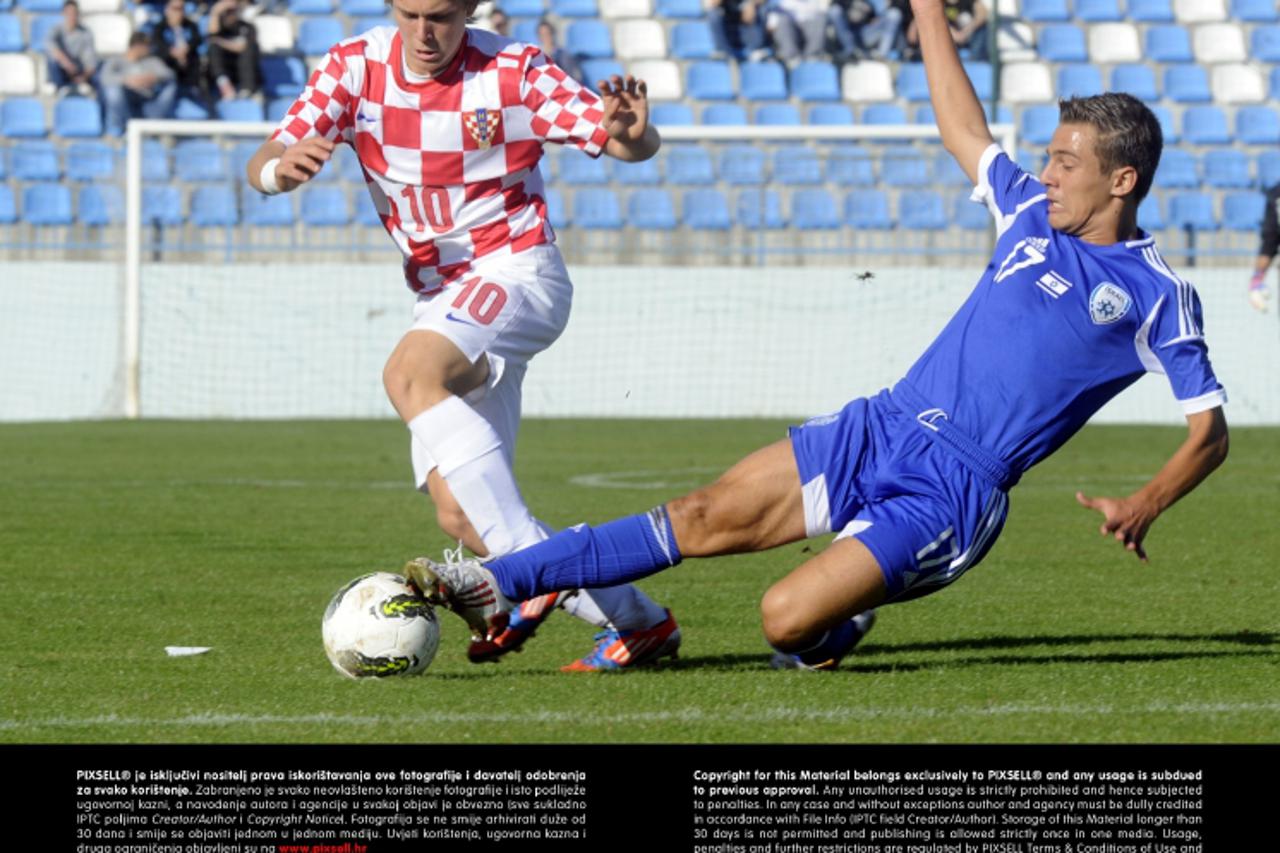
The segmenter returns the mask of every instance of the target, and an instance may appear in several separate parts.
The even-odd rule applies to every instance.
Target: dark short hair
[[[75,7],[78,11],[79,7],[77,0],[65,0],[61,8],[64,9],[68,7]]]
[[[138,45],[150,45],[150,39],[146,32],[139,30],[133,32],[130,36],[127,46],[132,47]]]
[[[1074,97],[1059,101],[1059,123],[1064,124],[1085,124],[1093,127],[1097,135],[1096,152],[1102,171],[1107,172],[1122,166],[1134,167],[1138,177],[1134,192],[1135,202],[1141,202],[1149,192],[1161,155],[1163,144],[1162,129],[1154,113],[1136,97],[1126,93],[1110,92],[1088,97]]]

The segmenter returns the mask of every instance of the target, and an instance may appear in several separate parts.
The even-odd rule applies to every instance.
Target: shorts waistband
[[[1020,473],[972,438],[951,421],[947,412],[932,405],[906,381],[902,380],[891,389],[890,394],[906,413],[914,416],[917,423],[928,432],[932,439],[972,471],[1003,491],[1007,491],[1019,481]]]

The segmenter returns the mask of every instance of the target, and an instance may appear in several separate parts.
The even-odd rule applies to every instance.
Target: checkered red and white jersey
[[[402,40],[395,27],[379,27],[342,42],[331,49],[271,137],[288,146],[313,135],[351,144],[360,160],[373,201],[383,223],[404,254],[407,283],[414,292],[433,292],[466,272],[474,259],[499,253],[514,253],[554,239],[547,217],[544,185],[537,167],[545,142],[569,143],[597,157],[607,140],[600,98],[557,67],[538,49],[483,30],[468,29],[457,57],[446,70],[419,84],[404,77]]]

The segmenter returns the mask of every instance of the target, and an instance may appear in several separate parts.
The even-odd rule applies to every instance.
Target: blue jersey
[[[1044,187],[993,144],[982,156],[974,200],[985,202],[996,220],[998,238],[992,261],[965,303],[904,379],[920,398],[945,412],[954,425],[1020,474],[1064,444],[1100,407],[1147,372],[1166,374],[1187,415],[1225,403],[1225,393],[1212,372],[1202,332],[1200,302],[1192,286],[1172,272],[1148,235],[1107,246],[1092,245],[1050,227]]]

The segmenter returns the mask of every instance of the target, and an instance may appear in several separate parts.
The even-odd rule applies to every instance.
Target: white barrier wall
[[[964,269],[888,268],[873,271],[826,268],[575,268],[577,290],[573,316],[564,337],[532,364],[526,383],[526,413],[532,416],[683,417],[801,417],[835,409],[848,399],[893,383],[944,324],[980,272],[966,264]],[[147,265],[143,268],[141,406],[144,418],[341,418],[394,417],[380,387],[381,366],[408,322],[413,299],[392,265]],[[115,265],[7,262],[0,266],[0,420],[18,421],[118,417],[124,412],[119,271]],[[1201,293],[1213,362],[1231,397],[1227,416],[1233,424],[1280,424],[1280,331],[1274,314],[1260,315],[1247,306],[1243,269],[1182,269]],[[1146,377],[1099,414],[1108,422],[1180,423],[1183,419],[1163,377]]]

